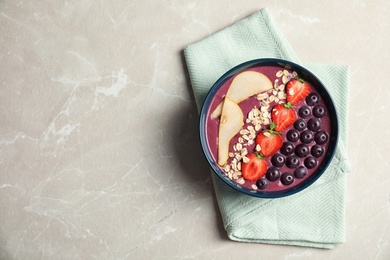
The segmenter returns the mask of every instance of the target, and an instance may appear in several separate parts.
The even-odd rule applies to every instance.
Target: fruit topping
[[[309,120],[307,124],[307,128],[312,131],[315,132],[321,129],[322,125],[321,120],[318,118],[313,118],[309,119]]]
[[[233,137],[239,132],[241,128],[244,124],[243,114],[241,108],[233,101],[226,97],[223,105],[219,128],[218,147],[218,164],[222,166],[225,165],[228,159],[229,147],[230,142]]]
[[[242,163],[242,175],[245,180],[250,181],[256,181],[262,177],[263,176],[264,176],[267,171],[267,165],[265,159],[259,154],[250,154],[246,157],[250,160]]]
[[[292,108],[290,102],[289,102],[285,104],[279,104],[275,106],[272,110],[271,118],[274,124],[275,123],[276,125],[275,130],[281,132],[291,125],[296,121],[296,116],[295,112]]]
[[[299,131],[302,131],[306,129],[307,128],[307,124],[305,120],[303,119],[297,119],[294,124],[294,128]]]
[[[293,183],[294,181],[294,177],[291,173],[287,172],[286,172],[282,174],[281,179],[282,184],[287,185],[289,185]]]
[[[316,105],[313,109],[313,115],[318,118],[320,118],[324,117],[326,113],[326,109],[325,106],[321,105]]]
[[[302,179],[303,178],[307,175],[308,171],[306,167],[302,166],[300,166],[296,168],[294,172],[294,176],[298,179]]]
[[[239,103],[244,100],[254,95],[259,93],[273,88],[273,85],[269,78],[263,74],[259,72],[253,71],[244,71],[236,76],[233,80],[227,92],[226,96],[228,97],[237,103]]]
[[[312,156],[308,156],[304,161],[304,165],[309,169],[311,169],[317,166],[317,162],[316,158]]]
[[[306,98],[305,100],[306,102],[309,106],[313,106],[317,105],[320,99],[320,96],[316,93],[310,93]]]
[[[271,163],[275,166],[278,167],[282,167],[285,163],[285,156],[281,155],[283,154],[276,153],[276,155],[275,153],[271,159]]]
[[[309,147],[305,144],[300,144],[298,145],[297,145],[295,149],[295,153],[298,157],[302,158],[306,157],[309,153],[310,151]]]
[[[269,185],[269,183],[267,179],[263,177],[261,178],[256,182],[256,186],[261,190],[262,190],[266,189]]]
[[[302,132],[300,136],[300,140],[303,141],[301,142],[307,144],[313,141],[314,137],[314,135],[312,131],[310,130],[306,130]]]
[[[326,143],[328,139],[328,134],[324,131],[320,130],[322,131],[319,131],[315,134],[314,139],[317,144],[321,145]]]
[[[311,149],[311,153],[314,157],[318,158],[322,156],[323,155],[325,151],[324,147],[320,146],[322,145],[314,144],[316,145],[313,145]]]
[[[236,76],[233,80],[225,96],[237,104],[250,97],[261,92],[268,90],[273,88],[273,85],[269,78],[263,74],[259,72],[251,71],[244,71]],[[222,101],[212,113],[212,118],[217,118],[221,115],[224,101]]]
[[[295,168],[299,165],[300,161],[298,157],[296,155],[292,155],[286,158],[286,166],[289,168]]]
[[[284,142],[280,150],[280,151],[282,154],[287,156],[292,154],[293,153],[295,148],[293,144],[294,143],[288,142]]]
[[[300,78],[294,78],[289,81],[286,86],[287,102],[289,102],[294,105],[295,104],[304,99],[310,94],[310,86],[307,82]]]
[[[292,129],[288,131],[286,135],[287,140],[293,142],[294,142],[298,141],[300,136],[298,131],[296,129]]]
[[[282,146],[283,142],[279,132],[275,131],[275,125],[276,124],[272,123],[269,130],[265,130],[257,135],[256,140],[256,144],[258,144],[259,145],[261,149],[260,150],[261,154],[265,157],[269,157],[276,153]]]
[[[298,113],[300,117],[305,119],[309,118],[312,114],[311,109],[307,106],[303,106],[299,108]]]
[[[280,170],[278,169],[280,168],[275,167],[271,167],[267,170],[266,174],[266,178],[270,181],[272,182],[278,180],[281,174]]]

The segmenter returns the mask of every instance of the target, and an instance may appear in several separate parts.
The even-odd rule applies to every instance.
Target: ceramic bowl
[[[208,93],[204,101],[200,114],[200,140],[202,149],[207,160],[214,173],[227,185],[240,192],[252,196],[262,198],[278,198],[294,194],[303,190],[311,185],[324,173],[331,161],[336,149],[339,134],[337,114],[336,109],[331,97],[323,83],[311,72],[302,66],[286,60],[276,59],[258,59],[245,62],[229,70],[217,80]],[[282,85],[282,77],[276,77],[275,71],[282,71],[286,70],[290,72],[289,77],[295,72],[301,78],[308,82],[314,90],[319,94],[321,99],[327,110],[327,116],[322,119],[327,126],[329,137],[326,145],[325,152],[319,159],[317,167],[305,177],[301,179],[295,178],[291,185],[282,185],[280,179],[274,182],[269,181],[269,188],[262,190],[256,187],[256,182],[243,182],[238,172],[238,178],[232,177],[233,173],[230,174],[217,164],[217,153],[216,151],[218,143],[218,119],[212,119],[211,114],[218,103],[224,99],[226,84],[229,84],[236,75],[246,70],[256,70],[263,73],[263,68],[265,76],[266,74],[273,84],[277,78],[279,79],[277,85]],[[288,172],[293,173],[295,169],[291,169],[285,166],[280,168],[281,173]],[[246,147],[249,153],[253,152],[255,143]],[[267,164],[268,167],[273,167],[269,157]],[[247,112],[243,112],[245,120]],[[268,125],[262,125],[263,130]],[[270,114],[272,107],[269,107]],[[283,133],[284,139],[286,133]],[[303,158],[300,163],[303,164]],[[256,134],[260,133],[257,130]],[[259,108],[261,106],[259,101]],[[250,98],[255,99],[255,97]]]

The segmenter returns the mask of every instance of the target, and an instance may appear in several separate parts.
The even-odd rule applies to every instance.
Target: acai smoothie
[[[221,119],[224,115],[223,105],[229,102],[240,109],[242,113],[242,122],[233,126],[238,132],[228,140],[227,160],[220,162],[219,166],[228,177],[235,182],[249,189],[273,192],[292,188],[311,176],[321,165],[329,145],[331,133],[331,122],[328,112],[328,107],[314,85],[310,82],[305,81],[297,72],[277,66],[263,66],[250,68],[240,73],[245,73],[249,71],[259,73],[258,75],[269,79],[271,84],[265,90],[243,99],[235,98],[237,94],[226,96],[236,77],[232,77],[223,84],[214,97],[207,112],[206,127],[205,132],[209,149],[215,161],[219,161],[223,155],[219,146],[223,135],[221,125],[227,120],[231,120],[229,111],[225,112],[225,118]],[[242,84],[241,88],[245,88],[245,82],[251,83],[250,73],[247,81],[241,80]],[[235,111],[235,115],[240,113]]]

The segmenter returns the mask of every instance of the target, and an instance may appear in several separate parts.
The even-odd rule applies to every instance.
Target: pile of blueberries
[[[321,118],[325,116],[327,111],[325,107],[319,103],[320,98],[317,93],[310,93],[305,99],[307,106],[305,105],[299,108],[298,112],[299,118],[295,121],[293,129],[289,130],[286,134],[287,141],[283,143],[279,153],[277,153],[270,159],[273,166],[268,169],[265,176],[257,181],[257,185],[259,189],[263,189],[267,188],[269,184],[268,181],[274,182],[280,178],[282,184],[289,185],[293,183],[295,178],[300,179],[304,178],[307,174],[309,169],[316,167],[318,163],[317,159],[325,153],[324,144],[328,141],[329,137],[325,131],[321,130],[322,126]],[[281,173],[280,168],[284,166],[285,164],[293,173],[289,172]],[[303,160],[303,165],[299,165],[301,160]]]

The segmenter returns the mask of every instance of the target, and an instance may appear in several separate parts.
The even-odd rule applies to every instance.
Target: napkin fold
[[[224,183],[216,174],[212,173],[214,187],[224,226],[229,238],[236,241],[291,245],[322,248],[333,248],[336,244],[345,242],[345,207],[346,173],[350,170],[346,152],[347,144],[348,87],[349,83],[348,67],[341,65],[321,64],[301,61],[281,33],[269,13],[267,9],[263,9],[222,30],[186,47],[184,51],[185,58],[198,110],[200,110],[206,95],[216,80],[228,70],[245,61],[261,58],[278,58],[288,60],[302,65],[311,71],[325,84],[335,103],[339,118],[340,133],[338,146],[334,158],[326,171],[316,182],[306,189],[296,194],[287,197],[275,199],[264,199],[252,197],[236,191]]]

